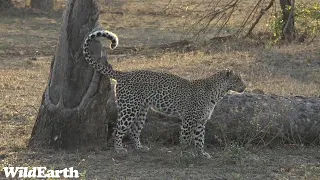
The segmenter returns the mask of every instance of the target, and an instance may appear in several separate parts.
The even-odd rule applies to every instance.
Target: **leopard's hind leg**
[[[139,110],[139,106],[135,105],[135,103],[121,102],[120,100],[118,103],[118,113],[117,128],[115,129],[114,136],[114,143],[115,149],[117,153],[126,153],[127,151],[123,146],[123,138],[127,133],[131,126],[134,121],[135,120]]]
[[[145,105],[141,105],[137,114],[137,118],[136,119],[131,126],[130,132],[130,136],[131,138],[134,142],[135,149],[141,151],[147,151],[150,149],[146,146],[143,146],[140,141],[140,135],[145,123],[148,110],[148,106]]]
[[[193,119],[192,116],[187,116],[183,118],[182,117],[182,122],[180,134],[180,138],[181,150],[182,155],[187,155],[191,154],[193,157],[193,153],[188,151],[192,141],[192,131],[195,124]]]

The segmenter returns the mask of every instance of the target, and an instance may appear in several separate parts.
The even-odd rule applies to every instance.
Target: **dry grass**
[[[121,178],[125,177],[138,178],[181,179],[185,177],[197,178],[256,179],[315,179],[320,176],[319,161],[319,147],[284,147],[277,149],[265,149],[258,152],[231,145],[225,149],[208,149],[216,152],[213,161],[201,161],[181,159],[171,152],[177,152],[176,147],[160,148],[158,144],[151,144],[152,149],[158,149],[153,152],[145,154],[134,153],[127,158],[119,157],[111,151],[92,150],[75,152],[49,151],[29,152],[26,147],[48,77],[50,61],[56,47],[61,21],[60,17],[41,14],[12,12],[1,15],[0,24],[0,167],[13,165],[28,166],[40,165],[54,168],[63,168],[67,166],[75,166],[82,171],[86,170],[83,176],[100,179],[107,175],[111,178]],[[269,94],[309,96],[320,97],[320,44],[318,39],[312,43],[285,45],[280,47],[268,45],[268,41],[242,40],[231,41],[224,43],[212,43],[200,44],[195,51],[188,52],[147,50],[133,55],[127,54],[123,57],[116,55],[110,56],[111,62],[117,70],[127,71],[139,69],[148,69],[158,71],[164,71],[176,74],[188,79],[202,78],[222,69],[231,68],[242,73],[244,78],[248,85],[247,92],[257,88]],[[117,8],[109,8],[105,5],[102,9],[104,13],[101,16],[102,25],[118,34],[120,39],[120,46],[129,46],[152,45],[170,42],[180,39],[185,21],[184,16],[186,12],[186,5],[162,11],[167,2],[157,1],[123,2],[125,1],[114,2]]]

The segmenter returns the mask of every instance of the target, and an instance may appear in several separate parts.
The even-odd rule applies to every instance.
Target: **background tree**
[[[295,1],[293,0],[280,0],[280,4],[282,12],[283,17],[282,18],[283,22],[283,26],[282,30],[283,36],[284,39],[290,42],[295,39],[295,32],[294,15],[294,5]]]
[[[110,89],[110,84],[109,79],[98,74],[88,65],[84,59],[81,46],[85,35],[98,25],[99,12],[96,0],[70,0],[63,14],[63,19],[59,42],[55,55],[52,60],[48,84],[43,95],[41,104],[31,136],[29,143],[29,148],[40,148],[44,147],[69,149],[70,148],[76,148],[85,145],[99,144],[100,141],[105,139],[107,135],[106,112],[107,93]],[[101,52],[101,44],[94,41],[92,45],[95,58],[99,59]]]

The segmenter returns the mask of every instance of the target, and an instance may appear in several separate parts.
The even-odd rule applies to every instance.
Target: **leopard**
[[[85,39],[83,45],[83,54],[85,59],[97,72],[116,80],[115,94],[118,113],[118,117],[113,135],[114,148],[117,153],[127,153],[127,149],[123,146],[123,137],[128,134],[133,143],[135,149],[141,151],[149,151],[149,148],[140,142],[140,135],[146,121],[146,117],[149,110],[154,110],[166,115],[176,117],[181,120],[179,139],[182,153],[187,151],[193,143],[195,153],[191,153],[196,156],[202,156],[206,158],[211,158],[211,155],[204,150],[205,125],[210,118],[218,102],[230,91],[241,93],[245,90],[246,86],[240,74],[231,69],[221,70],[205,78],[193,80],[188,80],[177,75],[165,72],[160,72],[148,70],[118,71],[113,69],[107,61],[105,66],[93,58],[89,48],[91,41],[96,38],[100,37],[104,37],[111,41],[110,47],[113,51],[118,45],[118,38],[116,34],[106,30],[98,30],[89,34]]]

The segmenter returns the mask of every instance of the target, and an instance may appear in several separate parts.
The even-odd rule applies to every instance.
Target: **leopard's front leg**
[[[197,122],[194,131],[194,135],[195,147],[197,154],[204,157],[209,159],[211,158],[210,154],[204,151],[204,141],[205,131],[205,127],[206,121],[204,122]]]

